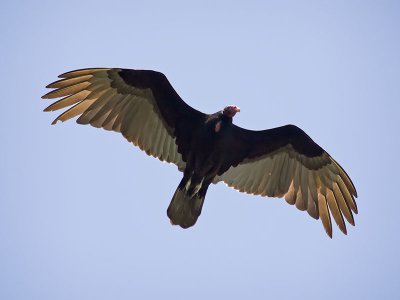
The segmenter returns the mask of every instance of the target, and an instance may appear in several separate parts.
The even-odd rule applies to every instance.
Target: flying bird
[[[347,235],[345,220],[354,226],[353,213],[357,214],[357,206],[355,200],[357,193],[353,183],[342,167],[323,149],[298,127],[290,125],[259,131],[248,130],[232,124],[233,118],[241,109],[232,104],[213,114],[202,113],[185,103],[174,89],[164,74],[156,71],[112,68],[93,68],[72,71],[59,75],[61,79],[46,86],[54,89],[41,98],[47,99],[62,98],[43,110],[52,111],[70,107],[55,119],[52,124],[79,116],[77,123],[119,132],[130,142],[148,154],[162,161],[175,164],[183,175],[167,210],[167,214],[172,224],[187,228],[193,226],[201,213],[205,197],[210,184],[221,182],[241,192],[263,196],[284,198],[287,202],[301,210],[306,210],[311,217],[321,220],[327,234],[332,237],[332,216],[341,231]]]

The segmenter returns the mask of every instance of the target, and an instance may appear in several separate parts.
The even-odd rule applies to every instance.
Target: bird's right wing
[[[64,121],[80,115],[76,122],[119,132],[129,141],[150,155],[167,162],[176,164],[180,170],[184,169],[187,154],[195,127],[203,122],[206,115],[196,110],[185,103],[176,92],[163,74],[155,71],[145,70],[115,69],[97,68],[71,71],[60,75],[62,79],[48,85],[47,87],[56,89],[43,96],[44,99],[63,98],[47,107],[44,111],[52,111],[72,106],[53,121],[54,125],[58,120]]]

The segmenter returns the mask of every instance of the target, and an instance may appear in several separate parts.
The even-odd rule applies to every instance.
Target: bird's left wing
[[[350,224],[354,225],[354,219],[351,211],[357,214],[357,207],[354,199],[357,195],[354,185],[344,170],[331,156],[312,140],[309,136],[296,126],[290,125],[262,131],[247,130],[233,125],[231,143],[238,154],[232,166],[225,172],[219,175],[214,182],[222,180],[229,186],[241,192],[272,197],[284,197],[286,201],[301,210],[305,210],[317,220],[320,216],[327,235],[332,236],[331,214],[342,232],[347,233],[343,215]]]
[[[53,121],[54,125],[58,120],[64,121],[80,115],[76,122],[119,132],[129,141],[147,153],[161,160],[176,164],[180,170],[184,170],[186,158],[194,128],[204,120],[205,115],[186,104],[175,91],[165,76],[159,72],[147,70],[113,69],[98,68],[71,71],[60,75],[62,79],[52,83],[46,87],[56,89],[41,97],[45,99],[63,98],[47,107],[44,111],[52,111],[72,106]]]

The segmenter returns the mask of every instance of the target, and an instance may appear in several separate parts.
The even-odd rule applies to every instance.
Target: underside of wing
[[[181,148],[185,149],[186,138],[191,135],[185,132],[185,127],[179,128],[189,119],[194,121],[200,118],[202,114],[189,107],[176,93],[164,75],[156,71],[96,68],[77,70],[60,75],[61,80],[51,83],[47,87],[56,89],[41,97],[45,99],[63,98],[47,107],[44,111],[52,111],[70,107],[53,121],[54,125],[58,120],[64,121],[80,115],[76,122],[119,132],[129,141],[150,155],[167,162],[176,164],[180,170],[184,170],[185,164],[177,138],[183,144]]]
[[[241,192],[257,195],[272,197],[284,197],[287,202],[301,210],[307,210],[310,216],[316,219],[320,218],[328,235],[332,238],[332,232],[331,215],[342,232],[347,233],[344,218],[354,226],[354,220],[352,212],[357,213],[357,208],[355,200],[357,196],[356,190],[348,175],[338,163],[323,150],[318,154],[318,149],[307,149],[307,147],[316,147],[311,144],[300,145],[299,142],[314,143],[311,139],[304,142],[300,136],[295,138],[290,138],[285,142],[274,140],[280,147],[269,146],[270,152],[253,157],[247,158],[221,175],[216,179],[224,181],[229,186]],[[250,150],[249,153],[261,153],[260,150]],[[254,142],[253,147],[258,147],[258,143]],[[299,153],[301,148],[305,149],[303,153]],[[260,145],[266,150],[268,146]],[[316,153],[306,155],[305,153]]]

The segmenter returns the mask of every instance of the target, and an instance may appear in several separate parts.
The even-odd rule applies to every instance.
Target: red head
[[[233,105],[229,105],[224,108],[223,113],[224,115],[231,118],[234,117],[237,112],[240,112],[240,108],[237,106]]]

